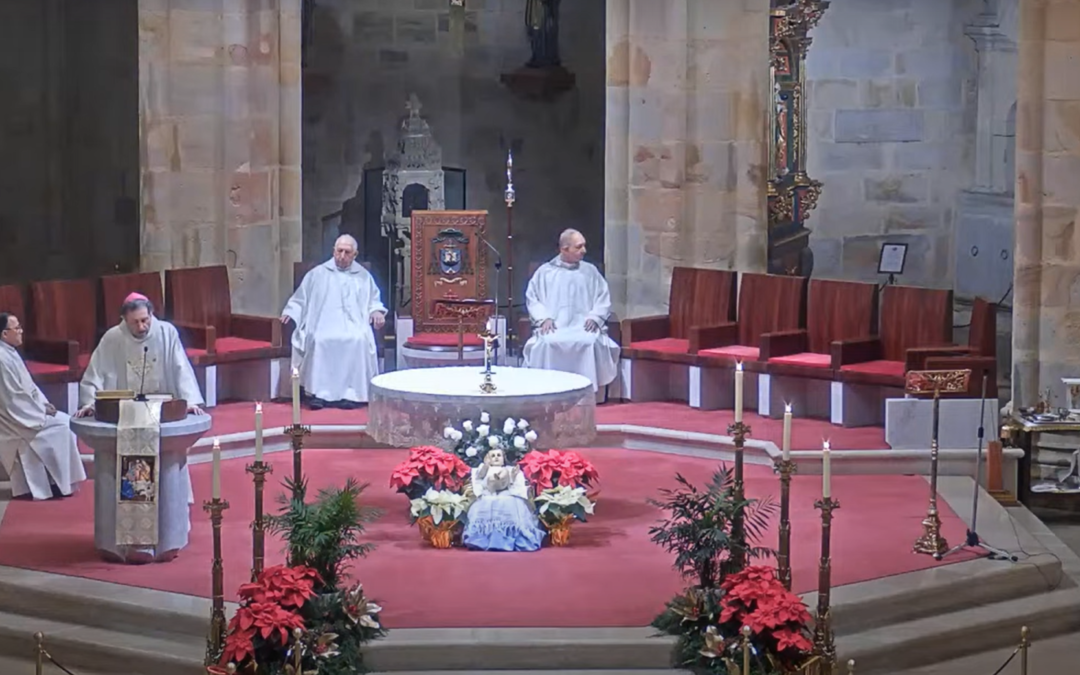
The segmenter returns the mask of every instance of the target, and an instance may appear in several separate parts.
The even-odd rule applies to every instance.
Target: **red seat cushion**
[[[724,347],[707,349],[698,352],[699,356],[708,357],[718,357],[722,359],[728,359],[736,361],[754,361],[758,360],[760,353],[760,349],[756,347],[745,346],[741,345],[732,345]]]
[[[663,339],[633,342],[629,345],[630,349],[641,351],[649,351],[670,354],[684,354],[688,352],[689,346],[689,340],[677,338],[661,338]]]
[[[454,332],[452,333],[422,333],[414,335],[407,340],[405,346],[418,348],[443,347],[452,347],[456,348],[458,344],[458,333]],[[463,335],[462,344],[468,347],[478,347],[482,345],[482,341],[478,336],[471,333],[467,333]]]
[[[272,344],[267,342],[236,337],[220,337],[215,340],[215,348],[217,354],[225,354],[258,350],[271,348]],[[187,348],[185,351],[189,357],[198,356],[204,356],[208,353],[205,349],[191,348]]]
[[[841,372],[849,372],[869,375],[903,379],[905,375],[905,363],[900,361],[878,360],[846,365],[841,367]]]
[[[831,355],[807,352],[797,354],[770,358],[768,364],[772,364],[819,368],[827,368],[831,367]]]
[[[62,373],[69,371],[68,365],[31,361],[25,361],[25,365],[28,371],[33,375],[40,375]]]
[[[78,355],[77,360],[79,368],[85,370],[89,363],[92,353],[82,353]]]

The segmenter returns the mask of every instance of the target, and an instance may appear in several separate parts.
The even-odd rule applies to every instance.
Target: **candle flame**
[[[292,377],[295,378],[299,378],[299,373],[298,368],[294,367],[292,370]]]
[[[743,365],[741,361],[740,361],[736,363],[736,370],[738,371],[742,371],[743,369]]]
[[[829,452],[831,448],[830,445],[830,441],[828,440],[824,440],[823,443],[823,452]]]
[[[262,404],[261,402],[257,402],[255,407],[255,411],[258,415],[262,413]]]
[[[215,438],[213,441],[213,447],[216,449],[220,449],[220,442],[219,438]]]
[[[789,403],[785,403],[785,413],[788,414],[792,413],[792,405]]]

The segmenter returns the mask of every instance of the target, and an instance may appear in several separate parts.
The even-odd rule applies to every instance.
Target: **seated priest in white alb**
[[[533,328],[533,334],[524,347],[523,352],[526,367],[578,373],[591,380],[596,390],[609,384],[616,378],[620,347],[606,334],[606,323],[610,313],[610,296],[608,284],[595,266],[583,260],[586,250],[586,240],[580,232],[568,228],[559,238],[560,254],[540,267],[529,281],[526,293],[526,304]]]
[[[87,480],[77,447],[76,438],[69,426],[69,417],[49,403],[30,375],[17,349],[22,343],[23,330],[16,316],[0,311],[0,463],[10,478],[14,498],[28,494],[35,500],[72,495],[74,483]]]
[[[177,330],[172,324],[154,317],[152,304],[144,295],[133,293],[128,295],[121,308],[121,321],[105,333],[92,355],[80,384],[80,408],[77,417],[90,416],[94,412],[95,393],[104,390],[128,390],[140,394],[168,395],[186,401],[190,413],[198,415],[206,414],[201,407],[204,403],[193,369],[182,345]]]
[[[333,258],[309,271],[283,310],[281,322],[295,324],[292,339],[292,366],[299,371],[300,383],[308,396],[311,409],[330,407],[354,409],[367,402],[370,380],[378,374],[378,357],[374,331],[384,326],[387,309],[382,303],[380,292],[369,272],[355,261],[358,251],[356,239],[343,234],[335,243]]]

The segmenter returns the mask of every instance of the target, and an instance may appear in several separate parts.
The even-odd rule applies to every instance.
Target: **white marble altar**
[[[71,427],[76,436],[94,450],[95,546],[103,558],[109,561],[136,564],[171,561],[187,545],[190,528],[190,505],[194,502],[187,462],[188,450],[211,428],[212,418],[208,415],[188,415],[184,420],[160,424],[160,454],[158,495],[159,541],[155,547],[120,546],[116,542],[117,492],[117,425],[90,418],[71,418]]]
[[[416,369],[397,371],[377,376],[371,382],[367,433],[377,442],[397,447],[440,444],[445,426],[458,424],[465,419],[477,419],[481,412],[489,412],[494,420],[526,418],[538,435],[537,448],[566,448],[588,445],[596,436],[595,411],[596,400],[591,382],[581,375],[548,370],[507,367],[494,367],[492,381],[498,389],[490,394],[479,390],[483,380],[482,368],[475,366],[458,366],[433,369]]]

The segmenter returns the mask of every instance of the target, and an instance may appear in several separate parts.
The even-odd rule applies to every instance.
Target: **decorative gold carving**
[[[910,371],[906,374],[905,386],[905,394],[931,394],[958,393],[967,391],[971,374],[971,369],[958,370]]]

